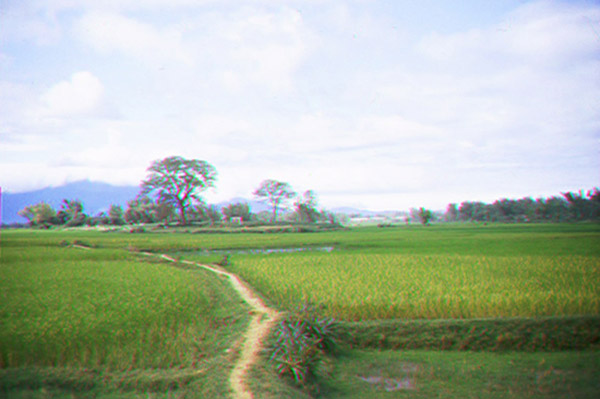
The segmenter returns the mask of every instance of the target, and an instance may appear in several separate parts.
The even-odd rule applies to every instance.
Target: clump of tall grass
[[[270,360],[274,363],[276,372],[281,376],[291,377],[296,384],[308,390],[317,390],[316,380],[318,367],[324,360],[325,356],[334,353],[337,345],[337,324],[334,319],[317,315],[316,308],[307,302],[303,304],[286,318],[279,322],[275,330],[275,340],[271,352]]]

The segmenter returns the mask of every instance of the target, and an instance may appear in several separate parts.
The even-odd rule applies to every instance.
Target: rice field
[[[468,318],[600,314],[600,266],[598,259],[578,256],[570,257],[504,257],[443,255],[365,254],[334,253],[328,254],[315,254],[308,255],[248,257],[236,258],[230,269],[241,275],[268,298],[283,308],[292,308],[306,300],[321,306],[326,314],[337,318],[352,320],[402,318],[415,319]]]
[[[248,311],[225,281],[194,267],[185,268],[135,253],[144,250],[210,263],[229,255],[227,268],[243,277],[269,301],[282,309],[291,309],[308,300],[322,307],[324,313],[346,320],[482,318],[490,317],[600,314],[600,226],[596,224],[571,225],[454,225],[425,227],[365,228],[309,233],[227,233],[195,234],[194,230],[154,231],[138,234],[124,232],[4,230],[0,237],[0,396],[9,392],[17,397],[157,397],[226,397],[228,390],[227,377],[236,355],[235,347],[249,320]],[[73,242],[91,246],[91,250],[73,247]],[[261,391],[268,385],[256,379]],[[576,359],[584,352],[573,352]]]
[[[229,339],[247,322],[242,304],[224,282],[200,270],[185,270],[130,254],[123,250],[101,249],[88,250],[54,245],[41,245],[11,233],[3,235],[0,269],[0,368],[35,366],[84,368],[93,367],[111,370],[128,370],[134,368],[179,368],[194,367],[230,345]]]
[[[424,319],[551,316],[600,314],[600,236],[597,225],[569,226],[502,226],[468,227],[426,229],[359,229],[340,241],[334,251],[260,255],[233,255],[229,269],[239,274],[277,305],[285,309],[297,307],[306,300],[322,307],[325,314],[345,320],[390,319],[395,318]]]
[[[312,233],[274,234],[199,234],[159,232],[140,234],[88,231],[3,231],[0,249],[0,368],[27,364],[80,366],[103,365],[112,368],[190,366],[216,346],[217,337],[232,335],[232,323],[239,327],[245,320],[231,318],[232,308],[239,305],[218,280],[201,271],[182,270],[167,264],[151,263],[124,249],[150,250],[202,261],[214,261],[230,251],[230,270],[239,274],[270,301],[283,309],[290,309],[308,300],[322,307],[325,313],[337,318],[355,320],[402,318],[421,319],[600,314],[600,225],[464,225],[381,229],[370,228]],[[306,248],[334,248],[330,251],[240,251],[261,248]],[[89,251],[60,245],[64,242],[81,241],[96,248]],[[212,250],[224,251],[213,257],[200,256]]]
[[[388,228],[358,228],[312,233],[220,233],[200,233],[198,229],[186,228],[174,231],[154,230],[147,226],[146,233],[134,234],[121,231],[112,232],[73,230],[46,231],[34,230],[5,230],[2,235],[10,239],[0,240],[0,251],[9,248],[17,243],[26,241],[28,246],[46,247],[59,245],[61,241],[73,242],[79,240],[96,247],[119,249],[133,249],[150,251],[192,253],[204,250],[234,250],[333,246],[337,250],[364,253],[390,251],[397,253],[429,255],[433,254],[503,256],[519,255],[564,256],[578,255],[600,257],[600,224],[494,225],[451,224],[426,227],[417,226]]]

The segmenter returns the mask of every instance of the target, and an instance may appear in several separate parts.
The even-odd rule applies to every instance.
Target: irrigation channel
[[[244,335],[244,342],[240,356],[230,376],[229,383],[235,399],[251,399],[254,397],[246,382],[246,376],[248,371],[251,367],[258,359],[262,350],[265,340],[271,328],[278,319],[280,315],[277,311],[266,306],[262,300],[257,296],[251,288],[236,275],[215,266],[211,266],[185,260],[180,262],[199,267],[220,275],[227,277],[233,288],[252,309],[252,318],[247,331]],[[141,253],[148,256],[156,256],[174,263],[179,262],[175,259],[165,254],[156,254],[145,252]]]

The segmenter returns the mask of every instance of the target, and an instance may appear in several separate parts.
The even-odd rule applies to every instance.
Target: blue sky
[[[83,179],[119,184],[139,184],[153,160],[175,155],[206,160],[219,170],[217,188],[206,193],[209,203],[240,196],[249,197],[262,180],[270,178],[289,182],[298,192],[313,188],[324,207],[357,206],[375,209],[404,209],[420,206],[442,209],[450,202],[551,195],[600,185],[600,5],[594,1],[336,1],[330,0],[266,1],[118,0],[96,1],[52,0],[0,2],[0,185],[5,191],[18,192]]]

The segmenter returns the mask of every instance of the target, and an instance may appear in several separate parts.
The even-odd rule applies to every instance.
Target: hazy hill
[[[42,201],[46,202],[58,210],[63,199],[68,199],[72,200],[77,199],[82,201],[84,206],[84,211],[89,215],[95,215],[102,211],[107,211],[111,204],[121,205],[125,209],[127,201],[135,198],[139,191],[139,186],[114,186],[109,184],[84,180],[71,183],[57,187],[51,187],[33,191],[20,193],[2,193],[2,223],[8,224],[15,223],[26,223],[28,220],[18,215],[18,211],[29,205],[33,205]]]
[[[103,211],[107,211],[112,204],[120,205],[126,210],[127,201],[134,199],[139,192],[139,186],[115,186],[105,183],[83,180],[56,187],[52,187],[21,193],[2,193],[2,204],[1,222],[6,224],[19,223],[26,223],[28,220],[18,215],[19,211],[27,206],[44,201],[58,210],[63,199],[77,199],[82,201],[86,214],[93,216]],[[264,211],[270,211],[270,207],[264,202],[237,197],[230,200],[215,204],[220,209],[230,204],[245,203],[249,205],[251,212],[256,213]]]
[[[134,199],[139,192],[139,186],[116,186],[105,183],[83,180],[56,187],[52,187],[21,193],[12,193],[2,192],[1,213],[1,223],[7,224],[20,223],[26,223],[27,219],[21,217],[17,213],[27,206],[43,201],[48,203],[53,207],[58,210],[63,199],[77,199],[82,201],[85,213],[91,216],[103,211],[107,211],[112,204],[120,205],[126,210],[127,201]],[[245,203],[249,205],[252,213],[257,213],[271,210],[270,206],[264,202],[239,197],[221,202],[215,205],[220,209],[230,204],[239,203]],[[335,208],[332,212],[353,215],[372,216],[378,213],[354,208]]]

